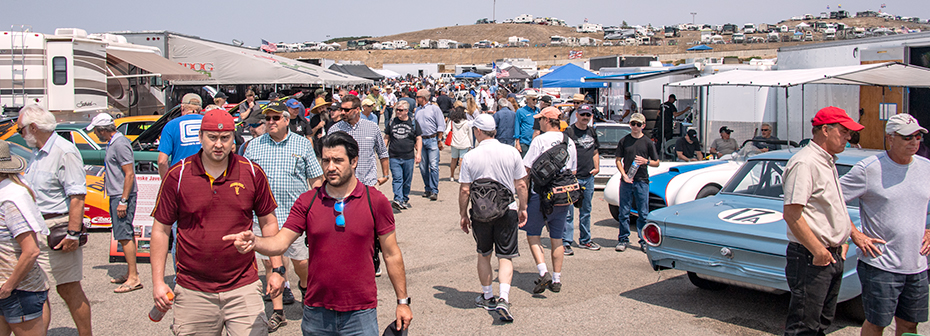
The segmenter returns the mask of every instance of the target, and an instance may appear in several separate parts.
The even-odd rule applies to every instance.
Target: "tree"
[[[628,28],[629,27],[626,21],[624,21],[626,20],[622,21],[622,26],[620,27],[624,28]]]

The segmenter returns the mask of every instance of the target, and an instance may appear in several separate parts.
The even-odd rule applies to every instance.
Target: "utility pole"
[[[496,21],[496,0],[493,1],[492,16],[492,23],[495,23]]]
[[[697,14],[696,12],[692,12],[690,13],[692,16],[692,24],[695,24],[695,17]]]

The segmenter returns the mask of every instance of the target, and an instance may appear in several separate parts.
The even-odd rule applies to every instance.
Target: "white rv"
[[[396,40],[392,41],[396,49],[404,49],[408,47],[408,45],[407,41],[403,40]]]
[[[824,40],[835,40],[836,38],[836,29],[834,28],[828,28],[824,30],[823,37]]]
[[[745,41],[745,35],[742,33],[734,33],[732,37],[733,44],[734,43],[744,43]]]
[[[602,25],[598,24],[588,23],[583,23],[583,24],[579,26],[576,28],[576,32],[583,33],[602,33],[603,31]]]
[[[550,39],[550,45],[558,46],[567,44],[566,43],[566,38],[561,36],[555,35],[557,36],[551,36]]]
[[[125,37],[109,34],[87,34],[85,30],[74,28],[59,28],[52,34],[35,33],[27,30],[3,32],[0,41],[0,73],[4,74],[0,84],[0,104],[5,110],[16,111],[25,105],[35,103],[52,112],[61,120],[88,120],[96,113],[112,107],[120,110],[128,115],[163,113],[165,97],[160,88],[163,84],[159,75],[168,79],[187,76],[198,79],[204,77],[162,57],[158,48],[128,44]]]
[[[756,28],[754,24],[752,23],[746,23],[745,25],[744,23],[743,32],[745,34],[752,34],[756,33]]]
[[[513,23],[524,24],[531,24],[535,21],[533,15],[525,14],[523,14],[513,19]]]
[[[424,39],[419,42],[419,49],[427,49],[431,48],[431,42],[433,42],[429,39]]]
[[[700,33],[700,42],[704,44],[711,43],[711,38],[713,35],[713,31],[710,29],[702,29]]]

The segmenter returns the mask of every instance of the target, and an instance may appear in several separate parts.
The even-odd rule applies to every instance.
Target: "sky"
[[[166,30],[227,43],[237,39],[250,46],[259,46],[262,38],[271,42],[323,41],[335,37],[368,35],[381,36],[446,26],[474,24],[477,19],[496,17],[499,22],[525,13],[539,17],[557,17],[572,26],[587,22],[618,26],[624,21],[631,25],[669,25],[692,22],[692,12],[695,22],[715,24],[774,23],[791,17],[837,10],[838,5],[852,13],[867,10],[881,10],[880,6],[886,3],[885,11],[896,15],[918,17],[924,20],[930,18],[930,8],[925,1],[913,0],[902,1],[862,0],[831,2],[786,0],[774,1],[742,0],[671,0],[655,1],[601,0],[571,1],[542,0],[528,1],[504,0],[488,0],[456,1],[365,1],[361,0],[323,1],[272,0],[262,1],[190,1],[168,0],[142,2],[137,1],[87,0],[54,1],[44,0],[5,0],[0,14],[0,30],[24,24],[32,27],[32,31],[52,34],[55,28],[80,28],[92,33],[120,31]]]

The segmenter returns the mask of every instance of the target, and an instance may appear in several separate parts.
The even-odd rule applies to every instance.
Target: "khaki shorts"
[[[309,252],[305,241],[306,233],[304,233],[295,240],[287,249],[282,256],[295,260],[308,260],[309,256]],[[262,236],[261,231],[257,224],[253,224],[253,233],[257,236]],[[255,254],[258,259],[263,260],[269,260],[269,257],[256,252]]]
[[[83,278],[83,247],[78,247],[78,249],[72,252],[64,252],[52,250],[48,245],[46,236],[38,233],[37,238],[39,243],[40,251],[37,261],[40,266],[45,272],[49,279],[51,284],[58,285],[81,281]],[[68,216],[61,216],[44,221],[48,227],[68,222]]]
[[[255,282],[227,292],[215,293],[201,292],[184,288],[178,284],[175,288],[174,315],[174,322],[171,327],[174,335],[224,335],[237,336],[268,335],[266,314],[262,295],[261,280]]]

